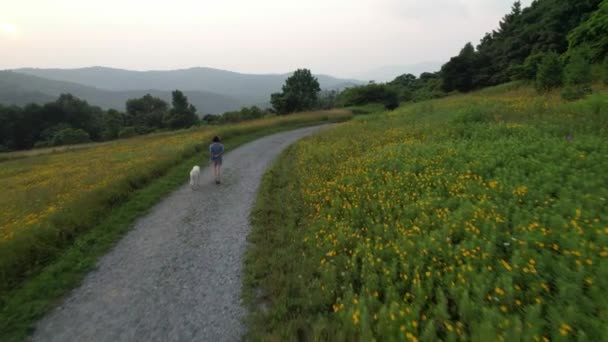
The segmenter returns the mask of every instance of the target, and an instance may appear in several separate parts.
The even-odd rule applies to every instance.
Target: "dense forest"
[[[387,109],[394,107],[394,97],[401,101],[420,101],[443,96],[454,91],[466,92],[515,80],[527,80],[535,83],[540,92],[562,85],[566,85],[564,97],[575,99],[588,92],[591,79],[591,64],[602,64],[604,69],[608,68],[607,56],[608,52],[608,0],[536,0],[528,7],[523,9],[519,1],[515,2],[510,12],[502,18],[497,29],[486,34],[475,48],[470,42],[464,46],[458,55],[453,57],[436,73],[423,73],[419,77],[409,74],[401,75],[391,82],[382,85],[372,84],[350,88],[340,94],[338,103],[345,106],[359,105],[374,102],[384,103]]]

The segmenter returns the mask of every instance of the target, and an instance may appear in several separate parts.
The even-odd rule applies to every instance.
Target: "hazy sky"
[[[514,0],[213,0],[138,1],[134,0],[0,0],[0,69],[23,67],[57,67],[68,68],[98,65],[138,70],[158,70],[205,66],[249,73],[271,73],[286,72],[299,67],[306,67],[317,73],[349,76],[387,65],[413,64],[431,61],[443,62],[457,53],[468,40],[477,44],[484,33],[496,28],[498,22],[509,10]],[[533,0],[523,0],[522,4],[527,7]]]

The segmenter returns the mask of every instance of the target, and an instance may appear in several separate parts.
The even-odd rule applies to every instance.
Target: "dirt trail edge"
[[[87,276],[80,287],[76,289],[56,308],[38,323],[32,339],[38,341],[238,341],[246,330],[242,321],[246,313],[240,299],[242,279],[242,259],[246,246],[246,237],[250,228],[248,218],[263,174],[273,159],[289,145],[303,137],[314,133],[331,125],[325,125],[295,130],[268,136],[242,146],[226,154],[224,158],[223,183],[219,186],[213,183],[212,169],[205,167],[201,173],[201,186],[193,192],[187,184],[188,175],[184,175],[185,184],[154,207],[149,214],[138,220],[132,230],[105,256],[99,261],[97,269]],[[207,162],[202,160],[199,165],[207,166]]]

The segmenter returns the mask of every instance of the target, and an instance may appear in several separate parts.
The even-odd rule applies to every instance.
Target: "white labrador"
[[[191,171],[190,174],[190,186],[193,190],[197,187],[198,187],[200,179],[200,167],[198,166],[194,166]]]

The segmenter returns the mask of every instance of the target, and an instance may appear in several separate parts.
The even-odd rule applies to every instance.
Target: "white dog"
[[[198,166],[194,166],[191,171],[190,174],[190,187],[194,190],[197,186],[198,188],[200,177],[200,167]]]

